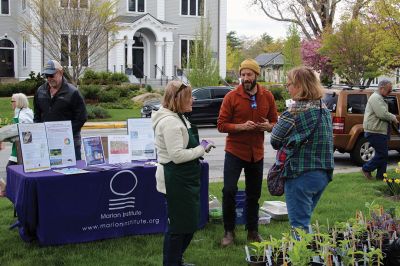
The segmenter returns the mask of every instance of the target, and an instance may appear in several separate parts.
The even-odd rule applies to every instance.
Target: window
[[[181,0],[181,15],[196,16],[203,16],[204,14],[204,4],[205,0]]]
[[[22,10],[25,10],[26,8],[26,0],[22,0]]]
[[[231,90],[229,89],[215,88],[217,89],[213,89],[213,98],[217,99],[218,98],[224,98],[226,94]]]
[[[335,112],[336,110],[337,103],[338,99],[338,94],[335,92],[331,93],[325,93],[323,100],[323,101],[327,107],[327,109],[331,112]]]
[[[201,88],[203,89],[198,89],[194,91],[193,92],[193,97],[197,100],[202,100],[211,99],[211,95],[210,90],[206,88]]]
[[[195,46],[194,45],[194,40],[188,40],[182,39],[181,42],[181,68],[187,68],[188,66],[190,55]]]
[[[60,3],[61,7],[72,8],[87,8],[88,6],[88,0],[61,0]]]
[[[143,0],[128,0],[128,11],[131,12],[145,12],[145,1]]]
[[[355,95],[357,94],[353,95],[348,95],[347,102],[347,109],[349,114],[364,114],[367,102],[367,95],[365,94],[361,94]]]
[[[0,4],[1,8],[1,14],[4,15],[8,15],[10,11],[9,8],[9,0],[1,0]]]
[[[27,41],[25,37],[23,37],[22,46],[22,61],[23,67],[26,67],[27,65]]]
[[[399,113],[398,111],[397,98],[394,96],[387,96],[389,97],[385,97],[385,101],[388,105],[388,111],[393,114],[396,115],[400,114]]]
[[[88,66],[88,37],[86,36],[71,35],[63,34],[61,37],[61,65],[65,66],[76,65]]]

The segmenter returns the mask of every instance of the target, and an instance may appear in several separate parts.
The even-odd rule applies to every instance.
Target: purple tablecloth
[[[164,196],[156,190],[155,171],[157,167],[141,163],[134,163],[128,168],[69,175],[60,174],[52,171],[45,171],[34,173],[24,173],[21,165],[7,167],[7,197],[13,202],[17,212],[21,237],[26,241],[31,241],[37,239],[40,245],[50,245],[83,242],[129,235],[147,234],[164,232],[166,225],[166,209]],[[208,164],[203,161],[201,179],[201,218],[199,227],[204,227],[208,219]],[[82,169],[85,165],[83,161],[79,161],[77,166]]]

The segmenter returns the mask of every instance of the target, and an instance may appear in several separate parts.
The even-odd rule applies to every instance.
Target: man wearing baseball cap
[[[87,113],[84,100],[79,91],[63,77],[63,68],[59,62],[55,60],[49,60],[44,67],[43,73],[47,81],[47,82],[40,86],[34,96],[34,122],[61,121],[71,121],[74,140],[76,160],[81,160],[81,137],[80,133],[82,127],[87,120]]]
[[[238,87],[227,94],[224,99],[220,111],[218,121],[218,131],[224,133],[228,133],[226,140],[224,168],[223,209],[223,216],[225,232],[220,244],[224,247],[234,244],[235,232],[235,196],[238,189],[237,184],[242,170],[244,168],[246,189],[246,220],[247,240],[251,242],[260,242],[262,239],[258,232],[258,216],[259,206],[258,202],[261,195],[263,172],[264,142],[264,131],[271,132],[273,126],[278,120],[277,110],[274,98],[271,92],[257,83],[257,78],[260,73],[260,68],[257,62],[252,59],[246,59],[240,64],[239,71],[241,83]]]

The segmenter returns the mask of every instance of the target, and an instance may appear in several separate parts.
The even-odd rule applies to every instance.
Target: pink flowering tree
[[[301,44],[301,53],[302,59],[304,64],[312,68],[316,71],[320,73],[320,79],[323,84],[327,84],[332,83],[333,71],[332,64],[331,66],[329,57],[320,54],[319,50],[322,46],[320,37],[319,39],[303,40]]]

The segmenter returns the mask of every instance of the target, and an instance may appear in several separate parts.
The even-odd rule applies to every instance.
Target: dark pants
[[[258,231],[258,218],[259,204],[258,202],[261,195],[261,191],[263,174],[263,159],[257,162],[247,162],[227,152],[225,155],[224,168],[224,186],[222,191],[223,193],[223,213],[224,227],[225,231],[233,231],[235,227],[236,211],[236,206],[235,197],[238,189],[237,184],[243,168],[245,175],[246,195],[246,201],[247,217],[246,229],[250,231]]]
[[[74,142],[75,156],[77,161],[80,160],[81,160],[81,138],[80,133],[78,136],[74,136]]]
[[[180,266],[182,263],[183,254],[189,245],[193,237],[193,233],[181,234],[174,234],[167,231],[164,235],[163,258],[163,266]]]
[[[17,162],[16,162],[9,160],[6,166],[6,168],[11,165],[17,165]]]
[[[387,167],[388,153],[388,141],[389,139],[387,135],[365,132],[365,136],[371,145],[375,150],[375,154],[373,158],[369,161],[363,165],[362,169],[365,171],[370,172],[377,170],[376,179],[383,179],[383,175],[386,171]]]

